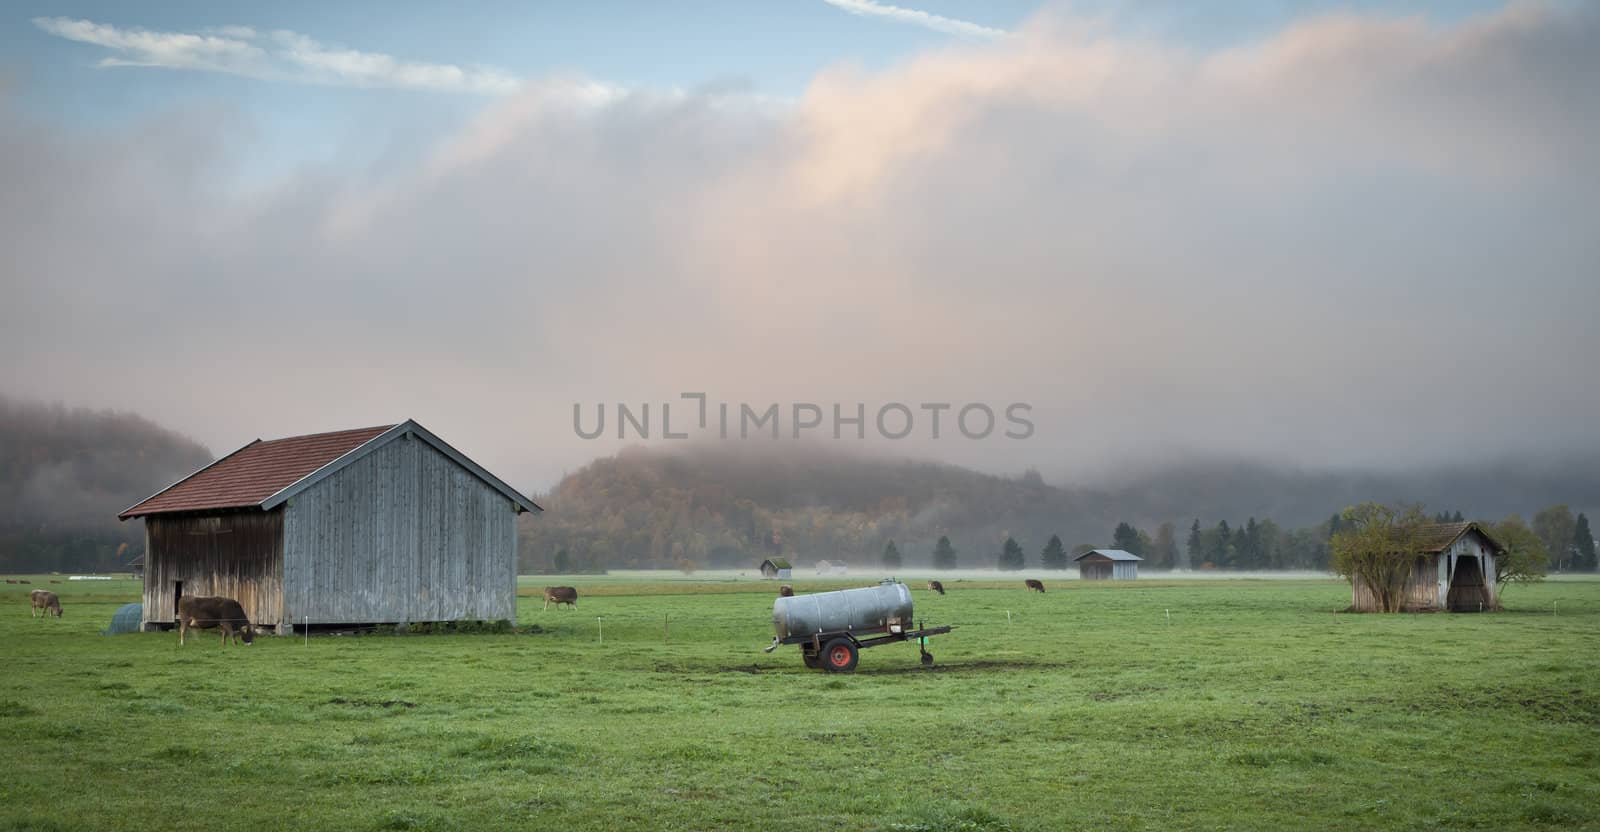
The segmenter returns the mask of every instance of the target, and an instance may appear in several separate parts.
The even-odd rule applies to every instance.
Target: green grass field
[[[0,587],[0,737],[7,761],[0,779],[0,829],[112,830],[885,829],[1600,829],[1600,581],[1552,581],[1507,592],[1508,612],[1482,615],[1339,615],[1349,589],[1334,581],[1149,581],[1117,585],[1054,584],[1042,597],[1008,584],[954,583],[943,598],[914,587],[920,617],[960,628],[929,643],[938,664],[922,670],[914,645],[865,650],[856,675],[804,670],[795,647],[769,654],[772,583],[570,578],[585,593],[577,611],[541,611],[528,580],[519,623],[540,625],[540,634],[260,638],[252,648],[220,647],[213,631],[180,651],[176,634],[100,636],[117,604],[138,599],[135,582],[48,585],[63,596],[64,619],[31,621],[25,594],[46,579]]]

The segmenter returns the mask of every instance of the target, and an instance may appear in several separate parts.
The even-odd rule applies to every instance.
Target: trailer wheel
[[[824,647],[822,655],[822,662],[825,669],[831,672],[852,672],[857,664],[859,656],[858,647],[848,638],[835,638],[827,643]]]

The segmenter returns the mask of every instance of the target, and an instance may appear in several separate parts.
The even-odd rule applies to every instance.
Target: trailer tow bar
[[[933,663],[933,655],[927,651],[926,646],[927,637],[925,633],[926,630],[924,621],[918,620],[918,629],[922,634],[918,637],[921,663],[924,667],[931,667]]]

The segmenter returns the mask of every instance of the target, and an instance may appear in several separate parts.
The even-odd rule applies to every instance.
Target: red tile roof
[[[120,519],[162,513],[253,507],[290,485],[394,427],[389,425],[262,441],[258,439],[119,514]]]

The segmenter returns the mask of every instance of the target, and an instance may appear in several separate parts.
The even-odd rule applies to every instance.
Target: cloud
[[[502,71],[486,68],[404,61],[387,54],[327,46],[303,34],[279,29],[266,38],[249,26],[221,26],[196,33],[151,31],[139,28],[123,28],[85,20],[39,17],[32,22],[51,35],[104,48],[114,53],[98,62],[101,67],[147,67],[218,72],[262,79],[314,84],[405,89],[488,95],[507,95],[517,90],[520,80]]]
[[[0,369],[0,390],[139,411],[221,448],[251,438],[416,417],[518,482],[538,486],[618,444],[575,438],[572,403],[679,403],[679,392],[704,390],[717,402],[1032,403],[1036,434],[1020,443],[906,440],[887,447],[1012,473],[1032,464],[1056,482],[1102,468],[1192,451],[1278,457],[1310,465],[1409,465],[1590,447],[1600,390],[1580,377],[1600,348],[1592,312],[1600,303],[1600,199],[1586,174],[1600,167],[1600,103],[1590,90],[1600,71],[1600,13],[1520,5],[1455,24],[1351,15],[1311,19],[1249,44],[1203,52],[1118,36],[1066,19],[1039,18],[1007,38],[943,48],[882,72],[833,67],[783,107],[715,90],[646,92],[579,77],[538,79],[497,99],[416,164],[306,167],[266,186],[227,188],[230,171],[249,160],[238,121],[199,111],[89,135],[52,127],[10,110],[0,120],[0,353],[22,357]]]
[[[967,21],[945,17],[924,11],[876,2],[872,0],[821,0],[827,4],[858,16],[877,17],[918,26],[943,33],[978,38],[997,38],[1007,34],[1004,30],[985,26]]]

